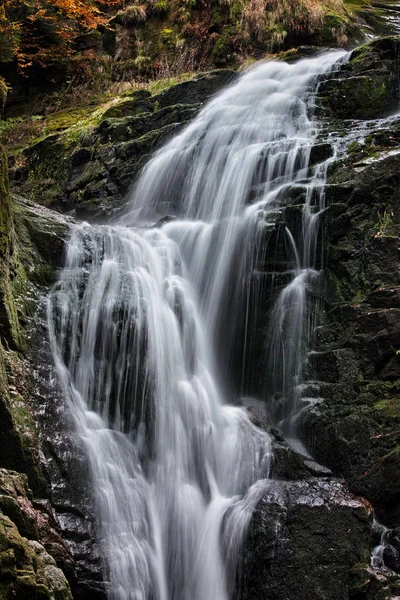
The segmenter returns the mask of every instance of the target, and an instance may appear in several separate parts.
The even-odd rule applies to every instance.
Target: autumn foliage
[[[5,0],[0,7],[0,62],[16,61],[20,71],[25,71],[34,64],[45,66],[48,62],[67,57],[73,52],[73,39],[80,31],[96,28],[100,25],[106,23],[109,17],[107,13],[114,7],[118,7],[120,0],[106,0],[102,3],[89,0]]]

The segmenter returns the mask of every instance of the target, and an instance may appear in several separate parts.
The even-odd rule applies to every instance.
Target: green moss
[[[114,104],[102,114],[102,119],[115,118],[119,118],[130,115],[136,115],[151,110],[151,106],[148,99],[151,95],[151,92],[147,90],[137,90],[129,95],[129,97],[123,99],[117,103]]]
[[[169,13],[170,8],[168,0],[158,0],[152,7],[152,11],[155,15],[160,16],[165,16]]]
[[[336,13],[329,13],[325,15],[325,25],[330,28],[340,28],[345,22],[346,24],[346,18],[342,15],[340,15]]]
[[[349,12],[351,13],[355,13],[365,8],[365,7],[370,5],[370,0],[344,0],[344,5]]]
[[[26,473],[30,486],[36,495],[47,496],[48,484],[43,473],[38,450],[38,439],[36,427],[27,399],[28,395],[29,382],[25,376],[23,364],[16,352],[6,351],[0,340],[0,413],[3,421],[0,425],[0,430],[3,444],[0,450],[0,459],[3,466]],[[24,398],[16,388],[24,389]]]
[[[18,395],[13,395],[10,402],[14,422],[17,430],[24,437],[29,437],[29,444],[32,440],[36,444],[37,438],[36,426],[32,414],[22,397]]]
[[[374,404],[374,409],[377,410],[385,410],[387,406],[387,401],[385,400],[380,400],[380,401]]]
[[[4,257],[8,254],[10,245],[10,238],[12,226],[12,221],[11,200],[9,191],[8,170],[8,163],[5,151],[1,147],[0,152],[0,257]]]
[[[241,20],[243,13],[243,6],[242,2],[235,0],[237,1],[233,1],[230,5],[230,16],[232,20],[235,24],[239,24]]]
[[[390,418],[400,419],[400,397],[393,397],[391,398],[383,399],[374,404],[374,410],[378,411]]]
[[[8,181],[8,171],[7,158],[3,149],[0,149],[0,324],[3,330],[3,335],[7,333],[9,343],[19,348],[24,347],[23,338],[19,319],[24,316],[24,308],[21,299],[25,290],[26,275],[18,256],[18,250],[14,228],[13,213]]]
[[[212,59],[215,64],[225,64],[227,61],[227,56],[232,52],[233,48],[233,40],[235,35],[237,35],[237,28],[234,26],[225,26],[221,34],[217,39],[213,47],[211,55]]]
[[[55,566],[55,561],[38,542],[31,541],[21,536],[16,526],[7,515],[0,514],[0,599],[3,592],[5,599],[26,600],[30,599],[43,600],[72,600],[72,595],[67,581],[61,570]]]
[[[392,92],[388,84],[389,75],[382,73],[367,74],[327,83],[323,93],[329,92],[324,99],[338,118],[351,118],[368,119],[382,116],[390,111],[394,101]]]
[[[196,72],[187,72],[181,74],[178,76],[163,78],[157,80],[149,83],[146,87],[151,93],[153,95],[157,95],[173,86],[186,81],[192,80],[196,76]]]
[[[351,57],[350,63],[353,64],[362,63],[370,53],[371,51],[371,47],[369,43],[361,45],[352,52]]]

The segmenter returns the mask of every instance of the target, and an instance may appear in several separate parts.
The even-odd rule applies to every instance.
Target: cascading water
[[[330,71],[343,54],[332,52],[291,65],[271,62],[256,67],[208,104],[190,126],[159,151],[146,167],[135,188],[129,210],[117,225],[100,227],[83,224],[75,228],[68,245],[65,268],[49,299],[49,326],[55,361],[71,414],[89,461],[109,597],[116,600],[226,600],[234,594],[235,570],[243,536],[268,475],[271,450],[269,435],[252,424],[229,378],[233,378],[231,356],[240,329],[246,357],[251,276],[266,251],[267,241],[290,188],[300,184],[307,189],[300,243],[287,230],[286,237],[294,257],[294,276],[278,297],[271,326],[269,361],[273,384],[269,394],[291,396],[303,355],[307,281],[312,277],[318,218],[322,205],[326,162],[309,170],[310,155],[318,130],[310,115],[319,75]]]

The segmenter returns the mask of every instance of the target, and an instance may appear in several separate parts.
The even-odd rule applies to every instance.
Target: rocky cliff
[[[1,241],[0,260],[1,281],[0,304],[1,339],[0,346],[0,413],[1,417],[0,478],[0,597],[5,599],[14,598],[35,598],[67,600],[72,597],[66,574],[72,582],[74,578],[73,560],[70,551],[60,535],[57,519],[49,500],[50,486],[44,463],[40,451],[39,437],[30,401],[30,392],[34,379],[34,374],[26,357],[28,343],[25,327],[30,317],[35,314],[36,304],[35,299],[42,285],[49,281],[56,268],[40,250],[28,231],[27,220],[32,225],[28,206],[23,208],[10,195],[8,184],[7,158],[3,149],[1,155],[0,200],[0,237]],[[57,223],[52,219],[46,243],[54,243],[57,239]],[[35,229],[35,235],[39,235],[39,228]]]

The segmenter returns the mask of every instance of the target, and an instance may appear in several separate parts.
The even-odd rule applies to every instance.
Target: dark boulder
[[[337,600],[361,599],[385,600],[390,592],[387,580],[369,568],[371,543],[370,538],[370,529],[372,521],[372,509],[368,503],[351,495],[342,481],[324,478],[299,481],[274,481],[266,484],[265,491],[254,512],[243,549],[240,574],[241,600],[310,600],[333,598]],[[363,589],[359,589],[362,579]]]
[[[99,31],[95,30],[91,30],[80,34],[74,38],[73,43],[74,50],[79,51],[87,50],[91,50],[97,52],[101,52],[103,44],[103,39],[102,35]]]

